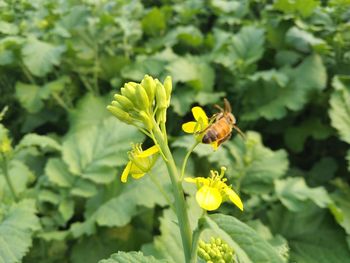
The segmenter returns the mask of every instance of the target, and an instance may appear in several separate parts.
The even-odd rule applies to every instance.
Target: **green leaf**
[[[73,216],[74,212],[74,201],[71,199],[64,199],[59,205],[58,210],[63,218],[64,221],[66,222]]]
[[[209,227],[218,235],[228,243],[228,245],[234,249],[240,262],[250,263],[269,262],[273,263],[276,262],[282,263],[286,261],[276,252],[276,251],[269,243],[262,238],[250,227],[244,223],[235,218],[234,217],[220,214],[215,214],[208,216],[206,220]]]
[[[319,6],[319,1],[317,0],[295,0],[291,1],[287,0],[276,0],[274,4],[274,8],[278,10],[282,11],[287,14],[299,14],[304,17],[307,17],[311,15],[317,6]]]
[[[9,23],[5,21],[0,21],[0,32],[4,34],[11,35],[16,35],[18,32],[19,31],[17,25],[14,23]]]
[[[327,42],[320,38],[315,37],[314,35],[306,31],[300,29],[296,27],[291,27],[293,28],[289,29],[286,35],[286,42],[291,45],[295,47],[298,50],[304,52],[309,52],[313,50],[325,53],[327,50],[331,49],[330,48],[327,43]]]
[[[155,7],[148,13],[142,18],[141,22],[143,31],[147,34],[151,36],[156,36],[161,34],[166,28],[166,21],[165,16],[162,11],[159,8]]]
[[[344,231],[338,227],[326,212],[312,205],[297,213],[290,212],[282,207],[275,206],[269,213],[270,226],[274,233],[278,233],[287,238],[290,248],[290,262],[307,263],[318,263],[341,262],[346,262],[350,257],[350,252],[346,243]]]
[[[166,66],[166,69],[173,78],[173,82],[183,82],[194,88],[196,90],[202,90],[207,92],[212,91],[214,83],[215,74],[211,66],[202,58],[198,57],[189,56],[187,57],[181,57],[177,59],[172,61],[169,65]]]
[[[333,193],[331,194],[331,198],[333,202],[329,207],[331,212],[333,215],[338,224],[343,227],[347,234],[350,235],[350,202],[349,204],[350,196],[350,188],[348,184],[342,181],[338,180],[337,179],[336,185],[338,189]]]
[[[263,117],[269,120],[283,118],[287,113],[287,109],[295,111],[302,109],[307,102],[310,93],[318,93],[326,87],[327,77],[326,69],[319,55],[314,54],[309,56],[297,67],[293,69],[285,67],[282,71],[289,79],[287,86],[281,87],[273,82],[269,81],[261,81],[254,84],[249,84],[248,89],[243,100],[246,111],[242,118],[246,120],[255,120],[261,117]]]
[[[264,50],[265,33],[263,29],[258,28],[254,26],[244,26],[239,32],[239,33],[234,36],[232,45],[233,51],[233,56],[236,64],[243,63],[247,65],[251,64],[257,61],[262,57]]]
[[[249,77],[249,79],[253,81],[257,81],[260,79],[261,79],[267,82],[273,81],[277,84],[282,87],[285,87],[288,82],[289,79],[287,75],[281,72],[277,71],[275,70],[277,69],[271,69],[273,70],[261,71],[257,72]]]
[[[350,144],[350,78],[347,76],[335,76],[332,81],[332,84],[335,90],[333,92],[330,99],[330,108],[329,113],[331,120],[331,125],[338,131],[340,139]]]
[[[321,122],[320,118],[308,118],[303,122],[299,125],[293,126],[288,128],[284,135],[284,139],[286,144],[292,151],[297,153],[301,152],[304,148],[304,144],[308,137],[312,137],[317,140],[323,140],[329,137],[332,133],[332,128],[327,125]]]
[[[122,226],[129,222],[132,216],[136,215],[138,211],[137,208],[139,206],[152,207],[156,204],[165,205],[166,201],[157,187],[148,174],[141,179],[132,181],[125,185],[121,193],[115,197],[112,198],[98,208],[94,215],[96,222],[101,226]],[[161,185],[161,187],[165,187],[167,193],[170,190],[168,175],[164,165],[159,164],[150,172]]]
[[[12,183],[15,191],[17,195],[21,194],[22,193],[27,189],[27,185],[35,179],[34,175],[27,166],[23,163],[19,161],[15,160],[11,160],[9,164],[9,176]],[[1,168],[0,173],[0,199],[2,199],[6,200],[6,198],[11,198],[12,196],[7,184],[5,180],[5,178]]]
[[[68,166],[71,173],[99,184],[104,184],[112,182],[116,174],[115,168],[127,162],[127,151],[130,150],[130,144],[141,142],[143,137],[137,129],[121,122],[113,117],[109,117],[98,126],[94,126],[71,133],[69,135],[63,143],[63,150],[62,148],[63,159]]]
[[[306,200],[310,200],[320,207],[323,208],[327,207],[331,202],[331,200],[325,188],[321,187],[311,188],[306,185],[304,178],[298,177],[293,178],[287,178],[283,180],[275,180],[275,189],[277,198],[290,210],[294,212],[297,212],[305,209]]]
[[[165,261],[160,261],[151,256],[145,256],[140,252],[119,252],[115,254],[112,254],[110,258],[99,261],[99,263],[158,263],[163,262]]]
[[[51,182],[61,187],[71,187],[73,184],[74,179],[73,177],[68,170],[67,166],[65,164],[61,159],[57,158],[53,158],[49,159],[45,167],[45,173],[48,177]]]
[[[57,186],[64,188],[69,188],[72,195],[88,198],[94,196],[97,192],[96,186],[91,182],[89,181],[74,175],[69,171],[67,166],[61,159],[57,158],[52,158],[48,160],[48,161],[45,167],[45,173],[49,180],[51,182]]]
[[[17,82],[16,85],[16,96],[20,103],[27,111],[31,113],[35,113],[39,111],[43,108],[44,105],[40,97],[40,87],[36,85],[30,84],[26,84],[21,82]]]
[[[62,54],[65,50],[65,46],[55,46],[49,43],[38,40],[38,39],[33,38],[29,39],[22,49],[23,61],[25,65],[32,74],[36,76],[41,77],[52,71],[53,66],[60,64],[60,58]]]
[[[20,262],[23,257],[28,251],[28,250],[32,244],[32,236],[33,232],[39,230],[40,226],[39,221],[35,214],[36,213],[34,200],[27,200],[23,200],[17,204],[15,204],[9,208],[10,209],[3,214],[0,224],[0,262],[13,263]],[[1,209],[2,214],[5,211]]]
[[[106,118],[111,116],[110,112],[106,109],[106,105],[108,105],[109,99],[101,97],[98,97],[88,92],[78,103],[77,107],[70,113],[69,118],[70,124],[70,128],[69,132],[74,132],[80,130],[89,129],[91,126],[100,125]]]
[[[229,154],[234,160],[233,169],[227,172],[233,176],[235,182],[239,177],[241,181],[241,190],[251,194],[267,193],[273,189],[273,184],[274,180],[283,176],[287,170],[288,164],[287,153],[283,150],[274,151],[264,146],[260,135],[255,132],[247,132],[245,141],[238,137],[234,139],[233,143],[226,143]]]
[[[51,138],[47,136],[35,134],[36,133],[29,133],[31,134],[26,134],[21,140],[17,146],[16,147],[16,151],[18,148],[18,150],[29,147],[37,147],[42,150],[47,152],[52,151],[61,151],[61,146],[58,142]]]

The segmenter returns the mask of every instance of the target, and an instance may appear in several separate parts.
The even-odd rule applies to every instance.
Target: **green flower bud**
[[[155,96],[156,88],[156,84],[153,78],[147,75],[146,74],[144,78],[141,83],[141,84],[144,88],[148,96],[150,104],[152,105]]]
[[[137,106],[140,110],[144,110],[148,111],[150,104],[148,96],[143,86],[139,85],[137,85],[136,88],[136,101],[137,103],[136,108]]]
[[[226,262],[224,259],[220,259],[216,262],[221,263],[226,263]],[[227,263],[228,262],[230,261],[227,261]]]
[[[119,94],[115,94],[117,95],[114,95],[114,99],[121,105],[123,109],[127,111],[133,108],[134,108],[134,106],[132,102],[126,97]]]
[[[207,250],[207,253],[212,257],[210,258],[215,258],[217,256],[214,250],[210,248],[211,249]]]
[[[148,130],[152,130],[153,126],[153,124],[151,120],[151,117],[144,111],[140,111],[139,114],[141,119],[145,126]]]
[[[107,108],[112,114],[120,120],[128,124],[132,124],[133,122],[133,120],[129,114],[118,107],[113,105],[108,105]],[[114,101],[111,103],[114,104],[118,102]]]
[[[199,244],[198,242],[199,246],[199,247],[204,248],[205,248],[205,244],[206,245],[204,241],[203,240],[199,240]]]
[[[158,81],[157,80],[156,89],[156,100],[158,108],[161,109],[167,108],[168,105],[167,100],[166,92],[164,86]]]
[[[220,238],[216,238],[215,240],[215,244],[219,246],[222,244],[222,240]],[[223,168],[224,168],[224,167],[223,166]],[[226,168],[225,167],[225,169],[226,169]]]
[[[169,107],[171,95],[172,89],[172,80],[170,76],[167,76],[165,80],[164,81],[164,86],[166,93],[166,94],[168,105]]]
[[[122,95],[126,97],[132,102],[135,104],[134,102],[136,102],[136,87],[129,82],[124,85],[124,89],[121,89]]]
[[[207,261],[211,259],[211,257],[209,255],[204,249],[200,248],[198,249],[198,253],[197,253],[199,257]]]

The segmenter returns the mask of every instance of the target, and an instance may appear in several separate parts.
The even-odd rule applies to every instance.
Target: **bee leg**
[[[246,137],[244,133],[240,130],[238,126],[234,125],[233,126],[233,127],[240,135],[243,139],[246,139]]]

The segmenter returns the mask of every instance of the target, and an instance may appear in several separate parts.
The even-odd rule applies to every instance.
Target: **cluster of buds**
[[[110,112],[120,120],[128,124],[151,131],[153,126],[153,117],[158,124],[166,122],[166,111],[169,106],[172,88],[171,76],[167,76],[163,84],[157,79],[153,79],[150,75],[145,75],[141,83],[129,82],[124,85],[121,89],[121,94],[114,95],[114,100],[106,107]]]
[[[205,243],[205,242],[201,240],[199,241],[198,256],[204,260],[208,263],[230,263],[235,262],[233,256],[234,258],[234,252],[233,250],[226,242],[219,238],[213,238],[212,236],[210,243]]]

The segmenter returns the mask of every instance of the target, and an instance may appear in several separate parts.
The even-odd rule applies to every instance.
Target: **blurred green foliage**
[[[193,105],[205,106],[208,112],[215,113],[211,104],[221,104],[223,96],[229,99],[242,130],[247,131],[247,139],[235,138],[227,142],[215,153],[205,145],[199,145],[190,161],[190,175],[205,176],[210,169],[226,165],[229,180],[245,202],[245,211],[241,213],[229,206],[222,206],[220,212],[226,215],[212,215],[210,224],[217,233],[229,233],[237,248],[245,251],[241,262],[279,262],[280,256],[286,261],[302,263],[345,262],[350,259],[350,146],[350,0],[277,0],[273,1],[257,0],[195,0],[181,1],[113,0],[56,1],[32,0],[2,1],[0,7],[0,108],[9,107],[0,127],[0,144],[12,139],[13,150],[7,157],[9,174],[18,200],[16,204],[5,179],[4,170],[0,170],[0,262],[97,262],[120,250],[129,251],[142,249],[143,253],[118,253],[101,262],[157,262],[163,258],[171,262],[181,262],[181,244],[172,213],[163,197],[149,177],[121,185],[119,177],[126,162],[130,143],[144,140],[135,129],[112,118],[105,108],[112,95],[125,81],[140,81],[146,73],[162,80],[170,74],[175,84],[167,123],[175,156],[181,157],[192,142],[192,137],[183,135],[179,124],[191,119],[190,110]],[[166,171],[160,163],[152,172],[163,187],[170,188]],[[191,221],[195,222],[199,212],[189,197]],[[231,214],[240,220],[232,218],[228,226],[223,218]],[[187,186],[186,191],[191,195],[194,190]]]

